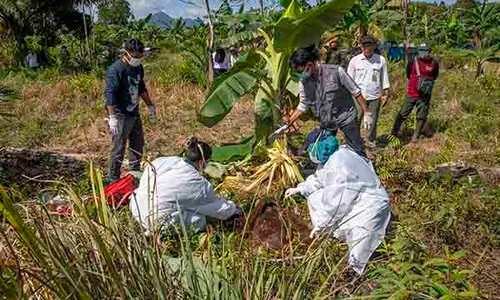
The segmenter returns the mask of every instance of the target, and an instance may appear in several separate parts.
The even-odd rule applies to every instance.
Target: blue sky
[[[190,1],[198,5],[191,5],[179,0],[128,0],[130,4],[133,13],[136,18],[140,18],[144,17],[149,13],[154,13],[159,11],[163,11],[169,15],[176,18],[179,17],[188,17],[192,18],[196,17],[200,17],[204,15],[204,10],[202,4],[202,0],[184,0],[186,1]],[[244,0],[246,7],[257,7],[257,0]],[[220,0],[210,0],[210,5],[214,8],[218,7],[222,1]],[[445,3],[451,3],[456,2],[453,0],[444,0]],[[433,0],[422,0],[426,2],[436,2]]]
[[[128,0],[130,4],[133,13],[136,18],[140,18],[144,17],[149,13],[154,13],[159,11],[163,11],[172,17],[178,18],[179,17],[188,17],[192,18],[204,16],[203,0],[184,0],[193,3],[197,5],[191,5],[179,0]],[[210,0],[211,8],[216,8],[220,6],[222,0]],[[257,6],[257,0],[245,0],[245,7]]]

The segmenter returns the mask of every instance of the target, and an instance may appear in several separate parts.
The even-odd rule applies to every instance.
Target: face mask
[[[140,66],[142,62],[141,59],[135,58],[132,57],[129,62],[129,65],[132,67],[136,67]]]
[[[420,50],[418,51],[418,55],[420,58],[424,58],[428,56],[429,54],[429,52],[424,50]]]
[[[303,72],[299,74],[299,76],[301,80],[305,80],[309,78],[311,75],[311,74],[304,70]]]

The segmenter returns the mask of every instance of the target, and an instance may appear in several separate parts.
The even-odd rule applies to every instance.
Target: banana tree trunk
[[[483,61],[479,60],[477,61],[476,72],[476,78],[477,78],[481,75],[482,71],[482,69]]]
[[[368,33],[368,25],[366,24],[361,24],[360,26],[359,33],[360,31],[360,35],[359,39],[360,38],[367,35]]]
[[[477,49],[481,49],[482,44],[481,43],[481,37],[479,33],[474,33],[473,37],[474,43],[475,48]]]
[[[89,43],[87,25],[85,11],[85,3],[83,3],[82,6],[82,13],[84,29],[85,39],[85,43],[87,55],[91,63],[91,55]]]
[[[213,70],[213,62],[212,57],[214,42],[214,27],[212,21],[211,12],[209,2],[208,0],[204,0],[204,5],[207,13],[209,32],[209,43],[207,49],[209,55],[208,56],[208,81],[210,85],[213,81],[214,77]]]

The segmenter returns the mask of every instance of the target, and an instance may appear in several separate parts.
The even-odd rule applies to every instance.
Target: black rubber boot
[[[396,118],[395,122],[391,131],[391,134],[394,136],[399,137],[400,130],[401,124],[402,126],[403,121],[399,114],[398,114]]]
[[[417,124],[414,132],[412,138],[412,140],[418,140],[419,137],[424,127],[426,122],[422,120],[417,120]]]

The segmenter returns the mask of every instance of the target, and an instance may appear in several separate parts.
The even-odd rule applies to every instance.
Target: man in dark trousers
[[[129,143],[129,165],[132,171],[139,171],[143,151],[144,139],[142,124],[139,112],[139,97],[143,99],[148,106],[150,117],[153,122],[156,117],[156,109],[154,104],[151,100],[144,81],[144,70],[141,63],[144,52],[144,45],[138,39],[131,39],[125,43],[124,50],[121,58],[113,63],[108,69],[106,73],[106,87],[105,91],[106,103],[106,109],[108,117],[108,124],[111,134],[113,144],[109,162],[108,177],[108,181],[114,181],[120,178],[120,171],[125,151],[127,140]]]
[[[392,135],[397,136],[399,135],[400,127],[407,119],[415,106],[417,107],[417,122],[415,130],[412,137],[412,140],[417,140],[422,132],[426,122],[429,110],[432,90],[435,81],[439,74],[439,64],[431,56],[431,49],[424,44],[422,44],[417,50],[417,54],[413,59],[408,61],[406,70],[408,82],[407,89],[407,96],[400,111],[399,111],[392,129]]]

